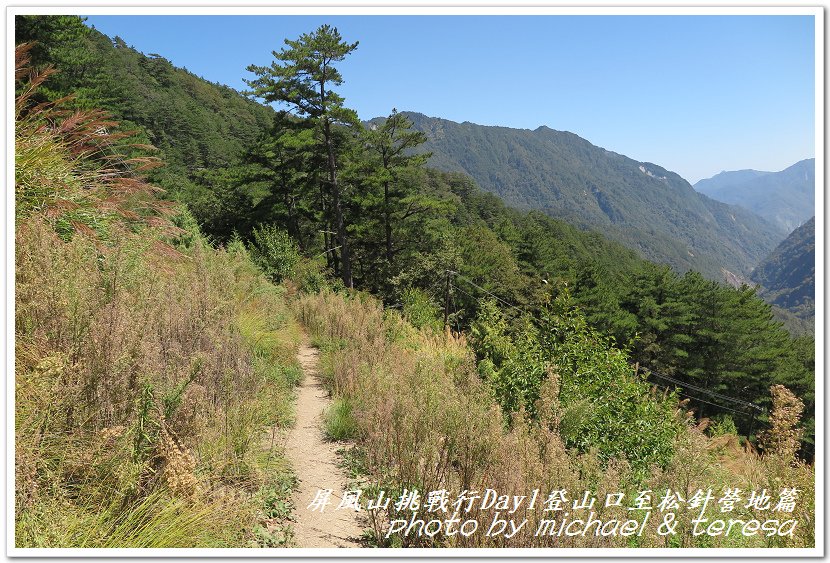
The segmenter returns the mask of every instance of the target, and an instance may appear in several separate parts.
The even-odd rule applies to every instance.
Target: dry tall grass
[[[159,200],[136,172],[141,163],[125,161],[112,152],[110,122],[98,113],[65,113],[56,104],[34,105],[31,100],[44,75],[26,70],[26,49],[17,51],[19,94],[16,114],[15,429],[15,546],[20,547],[164,547],[256,545],[255,527],[262,519],[262,493],[285,481],[286,467],[280,452],[267,440],[269,427],[290,424],[298,336],[279,289],[264,280],[242,247],[215,251],[193,232],[188,245],[177,244],[175,237],[184,232],[165,218],[172,206]]]
[[[710,440],[679,405],[676,416],[689,421],[677,440],[675,457],[669,467],[657,468],[642,482],[622,459],[603,463],[595,453],[578,454],[565,448],[559,433],[558,377],[549,372],[537,411],[543,414],[539,424],[529,423],[523,413],[514,413],[512,423],[507,425],[489,389],[478,377],[473,356],[462,335],[415,331],[396,312],[384,312],[377,301],[360,295],[348,297],[325,293],[301,296],[295,304],[299,319],[308,327],[325,352],[326,379],[333,392],[351,405],[367,481],[363,499],[375,499],[382,489],[393,500],[389,507],[369,511],[374,542],[391,546],[498,547],[722,547],[813,546],[813,505],[814,475],[812,467],[794,463],[792,456],[765,456],[743,449],[735,436]],[[503,495],[530,495],[537,488],[542,496],[535,510],[519,510],[528,523],[511,538],[486,535],[495,511],[474,508],[460,517],[478,521],[478,532],[468,536],[439,534],[432,536],[396,532],[386,537],[391,519],[444,519],[454,513],[430,512],[425,505],[427,492],[445,490],[451,504],[463,490],[483,493],[488,487]],[[596,516],[604,521],[631,518],[627,508],[640,491],[652,490],[655,511],[641,536],[553,536],[535,533],[541,520],[563,515],[539,509],[549,491],[567,489],[569,504],[588,490],[597,498]],[[679,493],[684,500],[690,500],[698,489],[711,489],[714,497],[703,515],[709,518],[775,518],[783,515],[800,520],[793,537],[694,535],[692,527],[681,524],[674,535],[659,536],[660,512],[656,507],[668,488]],[[740,488],[745,500],[751,491],[766,488],[776,503],[781,487],[797,487],[800,492],[796,511],[791,516],[742,506],[725,514],[717,502],[726,487]],[[415,489],[422,495],[419,509],[395,512],[392,507],[403,491]],[[607,494],[626,493],[624,506],[603,506]],[[678,509],[678,520],[687,523],[701,511],[684,510]],[[580,513],[568,507],[573,519]]]
[[[199,245],[175,261],[159,258],[141,238],[120,242],[103,255],[94,242],[79,236],[66,243],[44,222],[32,217],[17,229],[16,310],[16,508],[25,525],[18,528],[18,545],[38,545],[46,528],[56,526],[51,514],[38,511],[57,502],[84,512],[98,510],[99,504],[128,506],[163,487],[173,496],[216,508],[203,514],[202,523],[214,530],[241,530],[253,518],[233,494],[251,495],[268,482],[269,474],[260,457],[263,428],[291,422],[291,388],[297,377],[285,377],[291,370],[298,336],[285,310],[280,292],[262,279],[244,256]],[[200,534],[177,538],[187,545],[200,541]],[[221,539],[220,543],[239,545],[243,537]]]

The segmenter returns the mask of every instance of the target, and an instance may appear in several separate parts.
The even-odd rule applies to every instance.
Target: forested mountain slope
[[[648,259],[669,264],[678,271],[697,269],[713,279],[724,280],[724,269],[743,276],[784,237],[785,233],[750,212],[712,200],[699,194],[681,177],[652,163],[640,162],[595,146],[574,134],[541,127],[532,131],[455,122],[408,112],[417,129],[427,134],[428,140],[422,149],[433,152],[429,164],[445,170],[462,171],[472,176],[484,189],[500,196],[510,205],[526,209],[536,209],[586,228],[596,229],[638,251]]]
[[[769,173],[750,170],[734,172],[725,172],[706,180],[702,180],[694,185],[696,190],[716,200],[745,208],[776,224],[788,234],[815,214],[815,159],[805,159],[779,172]]]
[[[788,310],[805,320],[811,320],[815,313],[815,218],[813,217],[795,230],[752,272],[751,279],[763,287],[761,294],[768,302]]]

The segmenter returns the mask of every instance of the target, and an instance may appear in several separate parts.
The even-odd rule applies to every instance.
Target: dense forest
[[[404,406],[404,387],[447,416],[442,425],[472,415],[470,429],[455,426],[434,430],[480,448],[481,460],[455,459],[456,451],[422,450],[450,475],[507,474],[511,439],[532,450],[542,441],[551,445],[537,462],[547,469],[570,455],[569,476],[579,483],[590,467],[614,466],[632,484],[679,470],[707,439],[744,436],[749,450],[739,454],[784,463],[774,471],[810,471],[815,411],[813,334],[790,335],[752,286],[731,287],[676,262],[656,263],[618,242],[540,210],[513,209],[466,174],[429,167],[431,138],[403,111],[363,123],[337,92],[344,79],[336,66],[359,47],[326,25],[285,43],[270,67],[248,66],[248,93],[206,82],[155,54],[144,55],[68,16],[17,16],[16,41],[27,45],[19,62],[16,146],[18,289],[17,343],[26,396],[18,399],[18,473],[29,487],[17,505],[31,521],[20,521],[25,541],[37,543],[50,513],[37,503],[39,485],[53,478],[73,480],[85,495],[118,456],[83,470],[83,460],[55,459],[63,443],[54,436],[94,436],[97,453],[118,442],[133,462],[112,486],[126,488],[120,497],[86,501],[139,508],[111,521],[79,512],[57,540],[98,545],[111,525],[129,542],[129,528],[163,501],[153,491],[164,473],[168,490],[198,489],[193,470],[239,489],[201,508],[200,522],[224,514],[204,540],[212,545],[236,545],[240,539],[219,531],[232,496],[251,488],[272,509],[291,486],[256,455],[243,435],[259,424],[289,423],[281,407],[297,374],[290,357],[297,338],[283,293],[297,293],[293,313],[331,356],[328,377],[354,423],[349,436],[390,457],[366,461],[365,470],[403,485],[426,478],[382,443],[373,424],[405,424],[426,415],[379,420],[386,391]],[[741,269],[773,240],[749,235],[759,247],[740,241],[728,253]],[[46,383],[73,380],[72,392],[60,400]],[[38,275],[53,271],[46,287],[75,297],[49,300]],[[260,524],[259,545],[273,546],[275,529]],[[152,319],[152,343],[141,343],[141,318]],[[200,435],[224,417],[207,446]],[[236,361],[241,380],[230,382],[227,373]],[[180,467],[180,479],[162,472],[161,467]],[[49,307],[67,306],[48,323]],[[170,295],[167,304],[151,300],[149,294]],[[89,524],[96,537],[77,536]],[[782,419],[783,404],[798,416]],[[560,172],[586,178],[583,169]],[[65,304],[81,302],[83,315]],[[671,174],[651,164],[651,174]],[[185,542],[192,527],[174,539]],[[504,415],[493,419],[490,404]],[[72,399],[87,401],[75,411]]]

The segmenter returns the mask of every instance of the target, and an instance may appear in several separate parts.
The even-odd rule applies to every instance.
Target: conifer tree
[[[385,257],[388,267],[392,262],[394,252],[393,239],[393,211],[406,194],[402,188],[399,175],[400,169],[418,166],[426,162],[430,155],[429,153],[411,154],[410,150],[426,142],[427,138],[423,132],[412,130],[412,122],[404,115],[393,110],[380,126],[372,125],[366,132],[366,140],[369,149],[378,160],[377,176],[383,187],[383,221],[385,248]],[[420,206],[412,202],[409,206],[402,210],[402,220],[420,211]]]
[[[334,126],[354,126],[359,123],[355,112],[345,107],[343,98],[331,89],[343,83],[342,75],[333,65],[342,61],[357,48],[359,42],[349,43],[345,42],[336,28],[324,24],[313,32],[301,35],[297,40],[286,39],[282,50],[273,52],[274,60],[270,66],[249,65],[246,69],[258,76],[254,80],[245,80],[252,89],[248,94],[268,102],[280,102],[286,104],[300,117],[309,119],[316,125],[321,136],[322,149],[326,158],[327,185],[340,255],[340,275],[346,288],[353,286],[350,252],[343,210],[344,206],[341,190],[338,180],[338,159]]]
[[[100,63],[98,55],[86,47],[86,39],[90,33],[90,29],[84,25],[85,18],[72,15],[17,15],[15,19],[15,40],[17,44],[30,43],[32,67],[42,67],[49,64],[58,69],[38,92],[38,100],[47,99],[54,100],[65,96],[71,89],[77,105],[86,98],[88,87],[78,89],[76,85],[93,74]]]
[[[309,208],[314,198],[313,194],[315,177],[313,173],[315,166],[313,149],[315,144],[312,129],[306,121],[299,120],[283,112],[277,115],[274,125],[269,133],[247,152],[244,159],[248,166],[245,182],[264,184],[267,194],[254,204],[252,212],[254,223],[277,219],[285,223],[289,234],[298,243],[300,250],[305,250],[308,233],[304,232],[304,219],[313,218],[313,213]]]

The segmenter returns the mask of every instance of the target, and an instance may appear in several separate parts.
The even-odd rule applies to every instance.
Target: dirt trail
[[[359,540],[363,528],[359,525],[358,514],[352,509],[337,509],[349,477],[337,465],[339,458],[336,452],[338,445],[324,440],[322,428],[322,414],[331,402],[318,377],[319,352],[314,348],[302,343],[297,357],[305,376],[297,390],[296,419],[294,428],[289,432],[285,445],[286,454],[293,466],[299,480],[298,490],[294,494],[295,513],[294,542],[297,547],[360,547]],[[307,508],[317,495],[318,490],[332,489],[330,503],[321,511]]]

